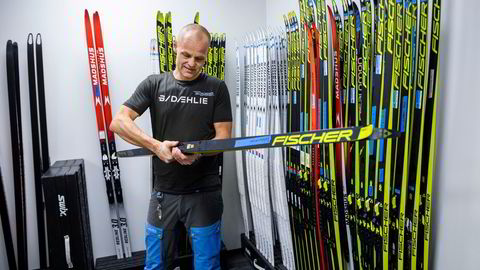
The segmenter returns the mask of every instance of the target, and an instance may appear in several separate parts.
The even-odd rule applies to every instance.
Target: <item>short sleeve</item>
[[[149,76],[139,84],[137,88],[130,98],[122,104],[133,110],[141,116],[152,103],[153,92],[155,91],[155,80],[153,76]]]
[[[231,122],[232,120],[231,104],[228,89],[224,81],[221,81],[215,100],[215,111],[214,115],[213,122]]]

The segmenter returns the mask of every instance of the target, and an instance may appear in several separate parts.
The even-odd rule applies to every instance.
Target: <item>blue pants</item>
[[[192,249],[194,256],[194,270],[220,270],[221,232],[221,216],[223,212],[223,203],[221,195],[221,191],[213,191],[207,192],[183,195],[161,194],[161,200],[158,200],[159,196],[158,192],[154,193],[150,202],[148,222],[145,227],[145,237],[146,253],[145,270],[156,269],[154,270],[174,269],[173,261],[175,258],[176,244],[176,233],[175,226],[179,220],[184,223],[191,238]]]

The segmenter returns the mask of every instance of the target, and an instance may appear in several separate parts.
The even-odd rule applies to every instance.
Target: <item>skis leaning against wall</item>
[[[111,108],[108,85],[107,69],[99,16],[97,11],[93,16],[95,40],[95,45],[94,42],[89,14],[85,9],[85,23],[89,65],[92,85],[94,105],[96,111],[97,127],[100,144],[104,178],[106,186],[107,198],[109,203],[110,215],[116,253],[118,258],[131,257],[131,252],[130,239],[127,222],[126,214],[123,202],[123,195],[120,178],[120,171],[116,153],[116,146],[113,132],[108,129],[112,119]]]

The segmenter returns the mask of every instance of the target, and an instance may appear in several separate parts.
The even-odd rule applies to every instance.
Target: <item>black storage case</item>
[[[76,159],[72,160],[64,160],[55,162],[42,177],[42,184],[44,192],[46,212],[49,265],[49,269],[76,269],[89,270],[93,269],[93,256],[88,207],[84,163],[83,159]]]

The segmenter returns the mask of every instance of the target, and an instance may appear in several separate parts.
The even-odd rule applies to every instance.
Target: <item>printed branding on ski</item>
[[[90,65],[91,71],[92,83],[94,86],[98,85],[97,70],[95,58],[95,50],[92,48],[88,48],[89,58]]]
[[[273,143],[272,141],[272,146],[281,145],[316,144],[314,143],[330,143],[344,141],[352,141],[353,130],[344,130],[342,131],[332,131],[319,133],[319,134],[315,132],[311,133],[280,136],[275,137]]]
[[[101,84],[104,85],[108,85],[108,83],[106,71],[106,67],[104,49],[102,48],[97,48],[97,54],[99,61],[98,60],[98,65],[100,73],[101,79]]]
[[[58,196],[59,208],[59,216],[62,217],[66,217],[68,209],[66,207],[65,197],[64,196],[59,194]]]

